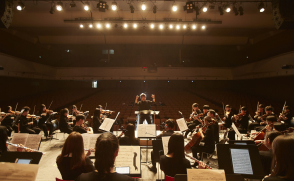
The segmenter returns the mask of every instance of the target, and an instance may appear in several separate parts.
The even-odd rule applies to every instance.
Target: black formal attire
[[[179,163],[174,160],[175,159],[165,156],[167,155],[162,155],[160,158],[160,168],[165,174],[166,175],[171,177],[175,177],[176,174],[187,174],[187,168],[191,168],[191,165],[189,161],[185,158],[183,158],[182,162]]]
[[[291,179],[287,179],[276,176],[269,176],[271,177],[264,178],[264,180],[262,181],[294,181]]]
[[[249,121],[250,119],[249,114],[247,114],[238,118],[240,119],[235,122],[240,123],[240,126],[236,129],[238,129],[240,133],[245,134],[247,133]],[[234,130],[232,129],[231,129],[228,134],[229,139],[231,140],[235,140],[235,134],[236,134]]]
[[[74,180],[80,175],[83,173],[93,172],[95,169],[92,162],[89,157],[85,157],[86,165],[73,169],[71,169],[71,163],[72,157],[63,157],[62,162],[58,164],[57,162],[57,165],[59,170],[62,176],[62,179],[65,180]]]
[[[268,150],[270,151],[259,151],[260,156],[262,165],[264,170],[264,174],[267,175],[271,174],[271,166],[273,154],[272,156],[272,150]]]
[[[139,111],[146,110],[150,110],[151,105],[155,103],[155,102],[148,100],[144,100],[146,101],[138,101],[135,105],[139,106]],[[151,121],[150,114],[140,114],[140,124],[143,124],[143,121],[146,119],[149,125],[150,123],[151,125]]]
[[[140,143],[140,139],[138,138],[131,139],[130,137],[127,136],[119,138],[119,145],[138,145],[139,147]]]
[[[13,127],[13,119],[10,118],[14,117],[15,119],[15,116],[13,115],[8,115],[2,120],[1,125],[6,127],[8,131],[8,135],[9,137],[11,136],[11,132],[14,130],[15,130]],[[17,131],[15,131],[16,133],[19,131],[16,129]]]
[[[88,132],[80,126],[74,126],[73,131],[78,132],[81,134],[86,133]]]
[[[288,119],[284,120],[284,122],[287,128],[289,127],[293,127],[294,126],[292,122],[291,124],[292,114],[290,112],[286,114],[285,113],[285,117]]]
[[[37,127],[33,127],[33,125],[30,125],[27,123],[31,122],[31,118],[29,121],[26,117],[26,116],[21,115],[19,119],[20,128],[20,132],[23,133],[35,134],[39,134],[41,130],[41,129]]]
[[[232,123],[232,116],[234,115],[232,111],[227,115],[225,116],[226,118],[225,123],[223,125],[224,127],[229,128],[231,127]]]
[[[48,134],[47,128],[49,128],[49,135],[52,135],[53,133],[53,125],[50,119],[50,116],[47,112],[45,116],[43,115],[42,117],[42,113],[39,113],[40,118],[38,123],[38,127],[40,127],[44,132],[44,134],[47,138]]]
[[[99,118],[95,116],[93,116],[93,132],[96,133],[102,133],[106,131],[100,130],[99,129],[100,125],[101,127],[102,122],[102,118]]]
[[[81,174],[75,181],[134,181],[134,179],[128,176],[116,173],[103,174],[103,175],[98,172],[97,172],[93,171],[95,172],[85,173]]]
[[[60,119],[59,128],[61,132],[67,133],[69,134],[73,131],[71,127],[68,123],[68,118],[64,116],[61,116]]]
[[[187,123],[188,129],[185,133],[185,137],[187,137],[187,136],[190,132],[194,132],[193,131],[196,127],[197,126],[201,124],[201,122],[199,122],[196,118],[195,120],[193,116],[192,118],[192,121],[191,121]],[[194,115],[196,115],[202,113],[202,112],[199,108]],[[201,119],[200,117],[199,119]],[[193,112],[192,113],[193,115]]]
[[[204,137],[199,145],[194,145],[192,148],[193,157],[198,158],[197,155],[198,152],[200,156],[200,160],[202,157],[202,152],[210,153],[214,152],[215,148],[214,130],[214,126],[213,124],[209,126],[208,126],[204,134]],[[204,142],[204,146],[203,144]]]
[[[250,124],[248,129],[250,130],[248,131],[254,130],[258,129],[256,128],[261,126],[260,123],[262,121],[261,118],[265,113],[265,111],[261,112],[262,113],[258,112],[258,114],[254,116],[254,118],[255,122],[253,122]],[[263,126],[267,125],[266,124],[266,123],[262,125]]]

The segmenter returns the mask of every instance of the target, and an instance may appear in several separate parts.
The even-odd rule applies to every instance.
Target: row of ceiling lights
[[[194,2],[187,2],[185,6],[183,7],[186,12],[187,10],[187,13],[191,13],[195,10],[197,15],[199,15],[200,11],[201,8],[203,13],[208,11],[208,7],[210,7],[210,9],[214,9],[214,5],[207,6],[206,4],[203,4],[203,6],[199,8],[199,6],[194,4]],[[105,10],[108,10],[108,6],[106,2],[100,0],[96,7],[102,12],[105,12]],[[224,8],[228,14],[231,10],[231,5],[229,4],[225,4],[227,5],[219,5],[218,9],[221,15],[225,14],[223,12]],[[240,15],[243,15],[243,7],[241,6],[240,5],[238,9],[234,4],[233,6],[233,10],[236,16],[240,13]],[[55,7],[57,11],[62,11],[63,9],[63,4],[61,1],[56,3]],[[20,11],[24,9],[25,7],[24,3],[20,0],[16,8]],[[259,12],[263,12],[265,11],[265,7],[263,2],[260,2],[258,5]],[[90,8],[90,4],[87,2],[84,3],[84,10],[89,12]],[[118,8],[117,3],[113,2],[111,6],[111,10],[116,11]],[[147,8],[147,7],[144,1],[141,6],[141,8],[144,12]],[[179,10],[177,5],[173,5],[171,9],[175,12],[175,11]],[[131,3],[130,6],[131,13],[134,13],[135,8]],[[156,13],[157,9],[157,5],[153,5],[153,13]],[[54,12],[54,8],[52,5],[50,12],[52,15]],[[70,5],[72,7],[76,7],[76,5],[73,1]]]
[[[184,29],[190,29],[190,26],[186,25],[176,25],[170,24],[169,26],[165,26],[162,24],[161,24],[157,27],[160,29],[164,29],[164,27],[168,28],[169,29],[175,29],[180,30],[181,28]],[[103,27],[103,25],[98,23],[96,26],[98,29],[102,29]],[[107,23],[105,24],[105,28],[109,29],[110,27],[111,29],[111,24]],[[132,27],[135,29],[139,27],[138,26],[135,22]],[[155,24],[150,24],[150,28],[153,29],[155,28]],[[196,25],[192,25],[191,28],[191,29],[195,30],[197,27]],[[202,30],[205,30],[207,26],[203,25],[201,27]],[[123,25],[124,28],[128,28],[128,24],[126,23],[124,24]],[[94,27],[93,24],[89,24],[88,26],[89,28],[93,28]],[[84,28],[84,25],[82,24],[80,24],[80,28]],[[115,27],[119,26],[116,23]]]

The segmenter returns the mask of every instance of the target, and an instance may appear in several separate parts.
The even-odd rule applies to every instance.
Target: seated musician
[[[264,111],[265,106],[263,104],[259,104],[258,107],[257,113],[256,111],[255,114],[254,118],[255,122],[250,123],[249,128],[248,127],[249,131],[254,130],[261,125],[260,123],[262,122],[262,118],[264,114],[265,116],[265,109]],[[260,129],[259,127],[258,131]],[[265,125],[264,123],[263,125]]]
[[[207,116],[208,112],[210,108],[209,105],[204,105],[203,108],[203,114],[202,118],[205,118],[203,117]]]
[[[192,148],[193,157],[197,159],[201,160],[202,156],[202,152],[210,153],[214,152],[215,148],[214,131],[214,121],[210,116],[206,116],[204,119],[204,123],[207,127],[206,131],[204,132],[203,132],[201,127],[199,130],[202,140],[199,145],[194,145]],[[196,163],[192,166],[195,167],[199,164],[196,162],[194,162]],[[199,158],[198,155],[197,155],[199,152]]]
[[[209,110],[207,115],[213,119],[215,121],[212,126],[214,127],[214,139],[216,143],[219,143],[219,127],[218,122],[221,121],[219,116],[217,115],[219,117],[216,117],[216,113],[217,114],[214,110],[211,109]]]
[[[69,118],[67,117],[69,112],[67,108],[65,108],[60,111],[59,126],[60,131],[66,133],[70,134],[73,131],[70,125],[74,123],[73,122],[69,122]]]
[[[135,105],[139,106],[139,111],[146,110],[150,110],[150,106],[155,103],[155,95],[150,96],[152,97],[152,101],[148,100],[146,100],[146,94],[142,93],[140,96],[141,101],[138,101],[139,96],[136,96],[135,103]],[[151,124],[150,114],[140,114],[140,117],[139,124],[143,124],[144,120],[146,119],[149,125],[150,124]]]
[[[164,155],[160,156],[160,169],[168,176],[173,177],[177,174],[187,174],[187,168],[191,168],[191,166],[190,161],[185,158],[184,147],[184,137],[179,133],[175,133],[171,135],[171,136],[168,143],[168,151],[167,155]]]
[[[271,168],[272,158],[272,144],[274,140],[277,136],[281,135],[283,134],[277,131],[270,131],[266,133],[264,142],[263,143],[268,149],[268,151],[259,151],[260,156],[261,160],[264,170],[265,175],[267,175],[271,173],[270,168]]]
[[[40,133],[41,129],[37,127],[34,127],[33,124],[33,119],[29,118],[27,118],[28,114],[29,114],[30,108],[26,106],[22,109],[24,109],[24,111],[21,116],[20,115],[18,122],[19,120],[19,126],[20,126],[19,128],[21,133],[38,134]]]
[[[11,106],[7,106],[5,112],[5,113],[9,113],[7,114],[3,117],[2,116],[2,121],[0,120],[2,126],[6,126],[6,127],[8,130],[8,134],[9,138],[11,136],[11,132],[14,130],[16,134],[18,131],[18,127],[14,125],[13,124],[13,120],[15,119],[15,115],[10,112],[12,112],[12,108]]]
[[[73,129],[73,131],[78,132],[81,134],[84,133],[93,134],[93,131],[91,127],[83,127],[83,125],[85,120],[85,116],[81,114],[78,114],[76,117],[76,121],[75,125]]]
[[[284,124],[287,126],[285,127],[290,127],[294,126],[294,125],[291,125],[294,123],[291,124],[292,115],[290,111],[290,107],[289,106],[285,106],[283,115],[282,112],[279,117],[279,121],[284,121]]]
[[[43,128],[44,134],[46,137],[47,138],[52,136],[53,132],[53,125],[50,119],[50,114],[53,114],[51,113],[46,111],[46,106],[43,104],[41,104],[39,111],[38,116],[40,116],[39,123],[38,121],[38,125],[42,130]],[[48,136],[48,132],[47,128],[49,128],[49,134]]]
[[[185,137],[197,127],[195,126],[202,124],[202,119],[201,121],[200,116],[202,112],[199,108],[199,105],[196,103],[195,102],[192,106],[193,111],[192,114],[191,114],[189,119],[190,121],[191,122],[187,123],[187,125],[189,129],[186,131],[185,136]]]
[[[260,125],[265,125],[266,123],[266,122],[265,118],[269,116],[275,116],[276,118],[276,116],[273,111],[273,107],[272,106],[268,106],[264,108],[266,109],[265,110],[266,114],[265,114],[260,118],[261,120]]]
[[[133,124],[129,123],[126,128],[126,130],[121,133],[118,138],[119,138],[119,144],[122,145],[138,145],[139,147],[140,143],[140,139],[135,137],[135,126]],[[126,136],[122,137],[120,137],[124,134]]]
[[[100,105],[95,109],[93,119],[93,132],[96,133],[102,133],[106,131],[100,130],[99,129],[100,125],[101,127],[102,121],[102,117],[101,112],[102,106]]]
[[[294,167],[294,153],[293,155],[294,149],[294,136],[292,135],[280,135],[273,141],[272,146],[273,159],[271,167],[271,175],[264,178],[263,181],[293,181],[294,179],[294,171],[293,173]]]
[[[268,132],[273,131],[274,129],[274,124],[277,122],[277,118],[274,116],[270,116],[266,117],[266,126],[262,128],[265,128],[263,129],[265,133]],[[255,140],[255,144],[256,143],[264,142],[264,136],[263,138],[259,140]],[[255,132],[257,133],[252,133],[254,136],[254,134],[258,134],[260,132]]]
[[[174,122],[172,119],[168,119],[165,123],[165,131],[164,131],[159,135],[155,138],[158,139],[162,139],[163,136],[170,136],[174,133],[174,129],[173,131],[175,123]],[[151,159],[152,163],[151,167],[148,167],[150,171],[155,172],[153,173],[157,173],[156,163],[154,159],[154,154],[152,150],[151,153]]]
[[[78,106],[74,105],[73,104],[72,109],[71,115],[76,116],[79,114],[78,109],[77,111],[77,107]]]
[[[227,128],[230,128],[232,124],[232,121],[233,113],[230,105],[226,105],[225,108],[225,115],[223,119],[225,123],[224,124],[220,124],[223,126]]]
[[[240,133],[246,134],[248,129],[249,119],[250,121],[250,116],[248,111],[246,107],[244,106],[242,107],[241,108],[241,113],[237,114],[239,115],[234,115],[232,119],[232,120],[236,126]],[[229,139],[231,140],[235,140],[235,132],[234,130],[230,130],[228,134]]]

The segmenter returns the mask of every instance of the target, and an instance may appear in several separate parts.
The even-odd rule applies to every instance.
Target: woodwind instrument
[[[6,144],[13,146],[18,148],[29,149],[35,152],[39,152],[43,154],[45,154],[45,153],[38,150],[32,149],[27,147],[16,145],[18,144],[14,144],[7,141]]]
[[[185,157],[186,156],[198,163],[199,163],[202,161],[200,161],[197,159],[185,153]],[[212,168],[203,162],[202,163],[205,165],[205,168],[209,169],[213,169]]]

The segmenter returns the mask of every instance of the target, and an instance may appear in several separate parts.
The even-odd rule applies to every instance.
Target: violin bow
[[[52,100],[48,108],[49,111],[50,109],[50,108],[53,102],[53,100]]]
[[[226,112],[225,107],[223,102],[222,102],[224,114],[224,116],[226,116]]]
[[[284,114],[285,104],[286,106],[286,100],[285,102],[282,110],[282,114]]]
[[[18,101],[15,108],[15,113],[18,105]]]
[[[81,104],[80,111],[81,111],[83,104]]]
[[[105,109],[106,111],[107,105],[107,101],[106,104]]]

